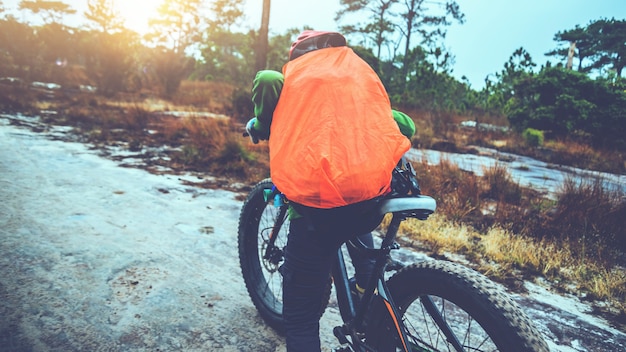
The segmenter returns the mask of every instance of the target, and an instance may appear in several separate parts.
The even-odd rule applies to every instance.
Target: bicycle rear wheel
[[[269,177],[255,185],[249,194],[243,205],[239,220],[238,239],[238,247],[241,271],[249,294],[260,315],[267,324],[279,332],[284,332],[282,313],[282,275],[278,271],[284,260],[284,248],[286,244],[289,225],[285,210],[283,210],[284,224],[274,232],[275,239],[270,242],[270,235],[282,209],[288,206],[275,207],[271,201],[265,201],[264,190],[271,190],[273,185]]]
[[[287,205],[276,207],[271,200],[265,200],[265,192],[272,189],[273,184],[269,178],[260,182],[253,187],[243,205],[240,215],[238,233],[238,247],[241,271],[248,292],[260,315],[268,325],[280,333],[284,333],[282,286],[283,286],[283,277],[279,270],[284,261],[284,249],[287,243],[287,238],[289,227],[289,221],[287,213]],[[327,307],[330,298],[332,282],[330,276],[320,304],[320,318]]]
[[[540,333],[527,317],[502,289],[483,275],[460,265],[448,262],[433,260],[418,263],[405,267],[388,280],[389,291],[394,302],[398,308],[406,329],[409,351],[550,351]],[[401,343],[395,332],[395,326],[381,301],[375,299],[366,326],[366,342],[380,351],[402,351]],[[445,326],[450,328],[447,336]]]

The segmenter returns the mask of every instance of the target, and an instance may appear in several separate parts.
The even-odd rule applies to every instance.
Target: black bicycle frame
[[[380,248],[358,248],[377,260],[373,274],[366,286],[364,294],[357,307],[353,301],[350,291],[345,261],[342,250],[338,250],[336,263],[333,268],[333,279],[337,294],[337,300],[344,325],[339,328],[335,328],[334,333],[341,343],[348,343],[347,336],[351,336],[352,346],[358,351],[372,351],[373,349],[365,344],[357,335],[357,331],[362,328],[369,305],[375,294],[382,300],[391,321],[394,325],[399,344],[405,352],[410,351],[407,335],[403,320],[389,292],[384,275],[388,264],[391,250],[400,248],[395,239],[401,222],[408,217],[413,217],[408,213],[394,213]],[[463,347],[429,296],[421,296],[420,298],[427,311],[444,334],[456,351],[464,351]]]
[[[389,293],[384,276],[391,250],[399,248],[395,239],[400,224],[404,217],[395,213],[380,248],[358,248],[363,251],[376,260],[373,273],[365,288],[364,294],[357,307],[353,301],[350,291],[345,261],[342,250],[338,249],[337,258],[333,267],[333,279],[337,294],[337,299],[344,326],[334,331],[341,343],[348,343],[347,336],[351,336],[351,344],[359,351],[372,350],[357,335],[357,331],[363,328],[365,316],[370,302],[376,293],[384,304],[395,327],[396,332],[404,351],[409,352],[408,341],[404,324]]]

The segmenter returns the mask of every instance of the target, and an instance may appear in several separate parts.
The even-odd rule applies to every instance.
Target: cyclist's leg
[[[368,280],[374,269],[375,263],[375,259],[367,256],[363,251],[360,251],[352,246],[347,246],[355,271],[355,275],[356,283],[362,288],[366,287]],[[357,236],[357,240],[358,240],[369,248],[374,248],[373,239],[373,234],[370,232]]]
[[[287,351],[320,351],[319,328],[320,306],[330,274],[333,260],[338,246],[332,245],[323,240],[323,235],[314,229],[305,218],[291,220],[287,245],[285,249],[285,262],[281,270],[283,277],[283,310],[287,347]]]
[[[285,249],[285,261],[281,270],[283,277],[283,313],[288,351],[320,351],[319,328],[319,320],[323,308],[321,304],[324,300],[332,266],[336,257],[337,251],[342,243],[356,235],[350,229],[353,223],[341,213],[321,210],[314,216],[305,216],[290,221],[290,231]]]

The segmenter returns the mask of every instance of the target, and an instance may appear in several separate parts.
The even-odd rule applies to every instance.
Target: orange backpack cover
[[[283,68],[284,85],[272,119],[269,143],[271,177],[275,185],[293,202],[316,208],[335,208],[371,199],[388,192],[393,169],[401,157],[410,147],[410,141],[402,135],[392,116],[389,98],[376,73],[347,46],[313,51],[287,63]]]

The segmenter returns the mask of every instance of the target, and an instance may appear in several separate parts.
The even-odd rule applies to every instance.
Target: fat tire
[[[263,216],[270,214],[265,208],[272,207],[268,210],[277,210],[273,216],[277,216],[278,210],[273,204],[271,200],[265,200],[264,190],[272,189],[273,185],[271,179],[267,178],[256,184],[249,193],[241,209],[238,228],[238,248],[241,272],[249,295],[261,318],[278,333],[284,334],[284,322],[282,314],[282,277],[279,271],[274,271],[280,281],[280,287],[270,287],[263,272],[269,267],[260,254],[264,239],[262,232],[266,226],[273,226],[276,218],[264,219],[264,224],[260,224]],[[330,298],[332,282],[330,278],[322,302],[320,302],[320,318],[327,307]],[[284,229],[277,240],[277,244],[285,246],[289,219],[282,224]]]
[[[500,351],[525,351],[548,352],[549,348],[541,334],[530,320],[506,293],[503,288],[476,271],[455,263],[438,260],[428,260],[407,266],[396,273],[388,280],[388,288],[394,302],[399,308],[400,314],[404,315],[412,303],[419,304],[419,296],[429,295],[434,300],[444,299],[459,307],[479,324]],[[366,337],[368,344],[375,346],[380,351],[395,351],[396,339],[390,327],[390,318],[381,305],[373,304],[367,323]],[[437,351],[431,344],[428,350]],[[448,352],[448,346],[442,349]]]

